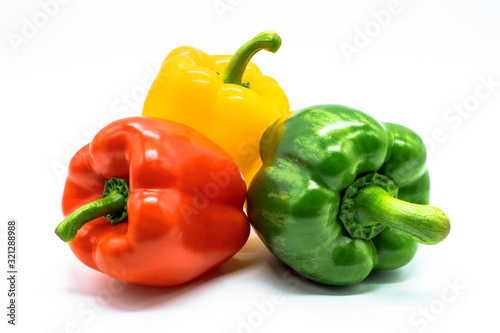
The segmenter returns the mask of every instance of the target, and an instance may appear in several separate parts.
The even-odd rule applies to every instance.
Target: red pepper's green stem
[[[127,183],[124,179],[113,178],[105,181],[105,186],[102,198],[86,204],[79,208],[69,215],[56,227],[55,232],[63,241],[68,242],[75,238],[78,230],[87,223],[99,217],[105,216],[113,224],[123,221],[127,216],[127,201],[129,193],[129,189]]]
[[[250,60],[259,50],[266,50],[274,53],[281,47],[281,38],[273,30],[269,30],[262,32],[240,47],[231,59],[221,76],[225,84],[235,84],[242,85],[242,76]]]
[[[423,244],[430,245],[438,243],[446,238],[450,230],[450,223],[449,219],[443,211],[435,207],[415,204],[403,201],[393,197],[380,187],[376,186],[370,186],[360,189],[354,199],[354,205],[356,212],[356,219],[361,223],[369,223],[369,221],[376,221],[381,224],[395,229],[408,235],[418,242]]]
[[[118,191],[114,191],[110,195],[87,204],[81,207],[65,218],[56,228],[55,232],[63,241],[68,242],[75,238],[78,230],[85,224],[97,218],[122,211],[127,198],[123,194]]]

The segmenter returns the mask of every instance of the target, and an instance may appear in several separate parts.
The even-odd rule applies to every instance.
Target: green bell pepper
[[[443,240],[449,234],[450,226],[448,217],[439,209],[428,205],[430,190],[429,174],[426,165],[426,150],[422,139],[414,132],[403,126],[390,123],[380,123],[365,113],[348,107],[337,105],[318,105],[292,113],[276,121],[262,136],[260,152],[263,165],[251,184],[248,195],[248,210],[249,218],[257,234],[268,248],[276,257],[307,278],[321,283],[335,285],[348,285],[357,283],[365,279],[373,269],[385,270],[399,268],[410,262],[416,253],[418,244],[435,244]]]

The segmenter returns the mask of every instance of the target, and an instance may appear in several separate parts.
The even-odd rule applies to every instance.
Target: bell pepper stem
[[[112,178],[105,181],[105,187],[102,198],[86,204],[77,209],[69,215],[56,227],[55,232],[64,242],[72,241],[76,236],[79,229],[89,222],[99,217],[106,217],[113,224],[123,221],[127,216],[127,210],[126,208],[129,190],[125,180],[116,178]]]
[[[281,47],[281,38],[273,30],[269,30],[262,32],[240,47],[230,60],[227,66],[221,75],[224,83],[241,85],[244,72],[251,58],[260,50],[266,50],[274,53]]]
[[[369,221],[376,221],[381,224],[395,229],[408,235],[418,242],[427,245],[432,245],[440,242],[445,239],[450,230],[450,223],[449,219],[443,211],[438,208],[431,206],[415,204],[403,201],[393,197],[380,187],[376,186],[361,188],[354,199],[354,207],[356,207],[356,215],[359,222],[364,223],[369,223]]]
[[[56,228],[55,232],[63,241],[68,242],[72,240],[76,237],[77,231],[87,223],[97,218],[110,214],[116,213],[123,210],[123,207],[126,197],[118,191],[114,191],[110,195],[87,204],[77,209],[63,220]]]

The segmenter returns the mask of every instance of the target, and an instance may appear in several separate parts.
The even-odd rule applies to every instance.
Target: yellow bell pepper
[[[259,154],[259,145],[261,137],[266,128],[283,115],[289,112],[289,102],[283,90],[273,78],[263,75],[257,66],[250,62],[251,57],[260,50],[266,50],[275,53],[281,45],[281,38],[273,31],[264,31],[242,46],[233,56],[225,55],[209,55],[199,49],[184,46],[175,49],[166,57],[156,78],[151,87],[144,104],[143,115],[151,117],[168,119],[190,126],[206,136],[223,148],[238,164],[248,185],[262,164]]]

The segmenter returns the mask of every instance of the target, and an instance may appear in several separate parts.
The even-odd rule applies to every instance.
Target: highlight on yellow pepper
[[[262,49],[275,53],[281,45],[281,39],[272,29],[259,34],[239,48],[234,55],[210,55],[196,48],[184,46],[176,48],[167,55],[156,78],[151,87],[145,101],[142,114],[149,117],[169,119],[186,125],[205,135],[224,149],[238,164],[248,186],[262,164],[259,153],[259,146],[261,137],[266,128],[283,115],[289,112],[289,102],[283,90],[273,78],[263,75],[259,68],[250,61],[253,55]]]

